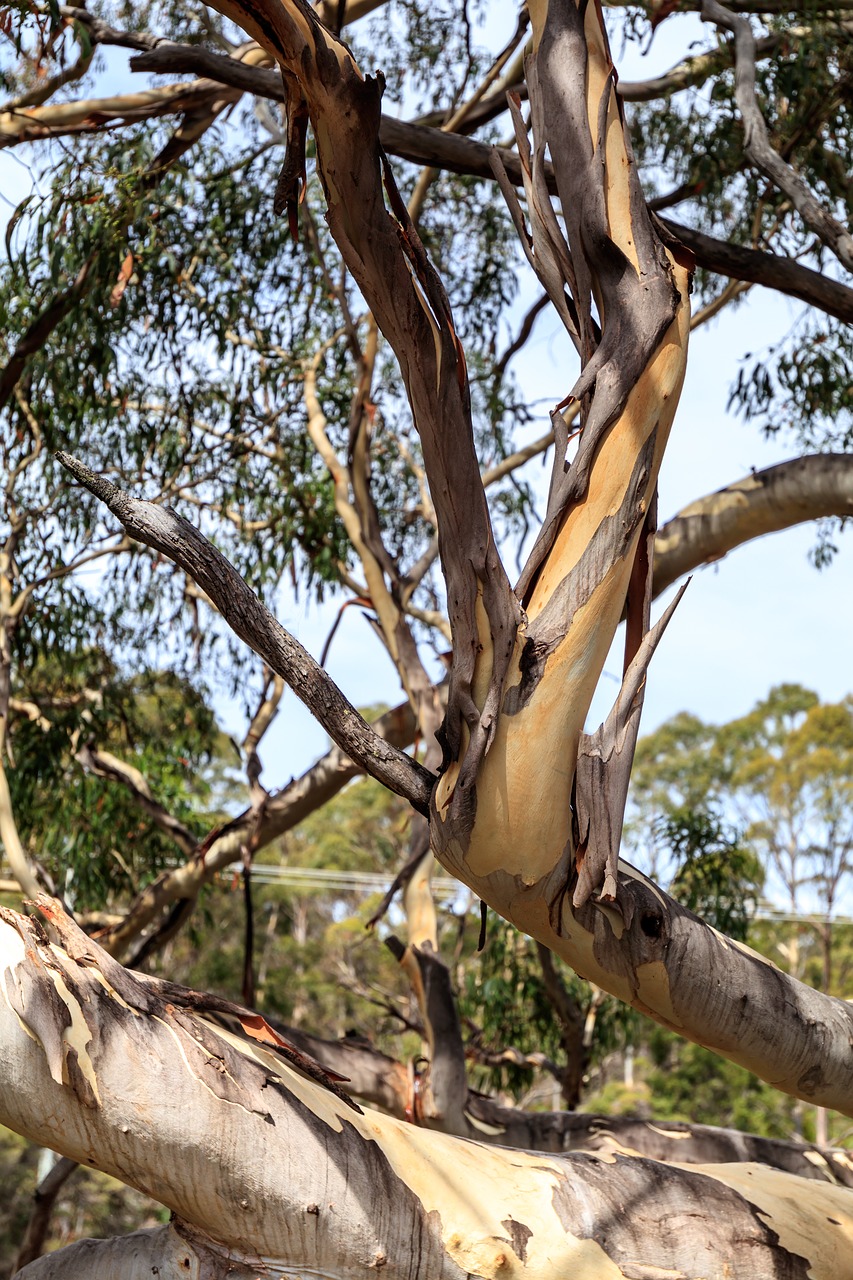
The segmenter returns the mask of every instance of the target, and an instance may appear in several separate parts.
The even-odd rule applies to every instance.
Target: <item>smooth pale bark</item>
[[[98,1166],[160,1200],[177,1215],[172,1227],[114,1242],[89,1243],[31,1264],[25,1275],[117,1280],[152,1273],[214,1277],[258,1275],[348,1277],[379,1269],[392,1280],[460,1280],[466,1276],[601,1280],[630,1277],[750,1275],[755,1280],[795,1277],[840,1280],[853,1276],[853,1193],[754,1165],[678,1168],[619,1154],[554,1157],[488,1147],[425,1131],[373,1112],[358,1113],[320,1085],[297,1074],[269,1049],[232,1036],[180,1002],[180,993],[126,972],[62,918],[57,905],[41,905],[61,928],[64,946],[49,942],[33,923],[4,910],[0,919],[0,1121],[74,1159]]]
[[[551,1152],[628,1152],[657,1160],[686,1164],[733,1163],[752,1160],[795,1175],[853,1188],[853,1152],[794,1141],[764,1138],[733,1129],[629,1116],[604,1116],[573,1111],[529,1111],[505,1106],[480,1092],[470,1091],[465,1083],[464,1124],[460,1129],[433,1113],[427,1127],[493,1145]],[[356,1036],[332,1042],[275,1022],[276,1030],[302,1051],[330,1069],[347,1077],[346,1092],[360,1102],[377,1107],[399,1119],[413,1118],[412,1080],[406,1067]]]
[[[654,589],[655,595],[698,566],[718,560],[735,548],[753,539],[812,520],[853,515],[853,454],[814,454],[758,471],[688,505],[659,530],[655,542]]]
[[[577,845],[569,802],[585,717],[624,604],[642,530],[654,501],[657,473],[683,379],[689,318],[686,272],[664,251],[650,224],[623,125],[599,11],[587,6],[584,18],[570,1],[533,7],[534,51],[526,66],[534,123],[534,151],[523,159],[532,228],[532,251],[546,289],[556,296],[570,283],[577,315],[566,321],[582,354],[583,372],[569,396],[586,405],[578,454],[570,466],[565,463],[565,433],[554,415],[558,438],[546,519],[519,583],[527,618],[517,634],[492,747],[472,779],[464,750],[451,759],[436,788],[432,808],[436,855],[461,878],[485,883],[493,873],[527,886],[557,872],[565,883],[572,873]],[[545,142],[549,143],[570,243],[565,246],[542,184]],[[495,680],[490,637],[482,618],[478,672],[480,706]],[[598,339],[590,311],[593,293],[604,325]],[[490,892],[484,898],[503,912],[511,902]],[[545,121],[565,124],[550,137]],[[583,202],[573,199],[579,183],[585,192]],[[517,124],[520,148],[527,146]]]
[[[622,696],[600,735],[581,738],[586,712],[642,550],[656,472],[683,375],[687,328],[686,275],[654,237],[622,125],[606,43],[595,8],[587,6],[583,20],[570,0],[535,9],[536,63],[527,65],[534,119],[534,153],[526,156],[531,192],[541,193],[544,120],[561,119],[568,125],[550,144],[558,186],[565,182],[564,210],[579,180],[586,200],[567,217],[568,234],[582,246],[572,261],[543,203],[533,248],[571,278],[584,369],[572,393],[588,406],[578,455],[566,468],[563,420],[545,522],[521,581],[527,615],[518,622],[492,542],[487,516],[467,478],[474,460],[462,356],[445,296],[386,174],[400,230],[389,222],[380,190],[377,86],[363,81],[346,48],[305,16],[301,5],[226,7],[272,49],[308,95],[333,229],[342,251],[403,361],[436,505],[454,640],[445,746],[448,764],[433,792],[431,829],[437,856],[489,904],[564,958],[581,974],[675,1030],[747,1066],[786,1092],[848,1113],[853,1106],[850,1009],[789,980],[768,963],[717,935],[615,859],[650,640],[637,637],[638,600],[628,612],[636,643]],[[246,595],[233,570],[214,561],[189,525],[172,521],[167,547],[159,507],[156,545],[189,568],[204,566],[205,589],[214,594],[226,581]],[[248,598],[238,632],[259,647],[251,625],[276,629]],[[581,101],[568,70],[589,56],[588,92]],[[110,486],[100,485],[113,508],[141,510]],[[594,293],[604,324],[599,338],[589,311]],[[299,190],[297,154],[285,168]],[[365,769],[377,776],[377,761],[364,759]],[[400,777],[417,771],[403,758]]]
[[[496,902],[517,927],[546,944],[580,974],[668,1028],[744,1066],[780,1090],[797,1097],[853,1115],[853,1006],[817,991],[780,972],[772,962],[705,924],[626,863],[619,861],[619,907],[598,899],[577,910],[571,905],[565,872],[560,868],[527,886],[519,873],[495,868],[480,877],[461,858],[454,870],[483,899]]]

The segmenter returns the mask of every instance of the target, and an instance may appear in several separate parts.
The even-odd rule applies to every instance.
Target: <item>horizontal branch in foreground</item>
[[[0,1122],[83,1163],[94,1164],[157,1198],[176,1214],[169,1230],[144,1237],[84,1244],[32,1264],[27,1277],[104,1280],[109,1276],[150,1273],[253,1276],[372,1274],[381,1271],[384,1280],[460,1280],[472,1274],[490,1280],[523,1274],[535,1280],[572,1276],[619,1277],[721,1274],[724,1267],[755,1280],[811,1276],[813,1280],[853,1279],[853,1198],[846,1188],[796,1178],[755,1164],[677,1167],[624,1154],[555,1156],[490,1147],[422,1130],[377,1112],[357,1113],[325,1088],[297,1073],[267,1046],[238,1040],[189,1005],[160,997],[158,987],[119,967],[65,921],[53,947],[32,920],[0,909],[0,1043]],[[626,1214],[624,1206],[640,1204],[644,1212]],[[57,908],[48,904],[49,919],[59,924]]]
[[[806,522],[822,518],[853,516],[853,454],[816,454],[805,456],[759,471],[690,504],[660,528],[655,540],[654,591],[656,595],[698,566],[718,560],[735,548],[753,539]]]
[[[333,739],[361,768],[422,812],[427,812],[434,778],[424,767],[376,734],[305,648],[282,627],[224,556],[187,521],[164,506],[129,497],[116,486],[66,453],[58,452],[57,459],[85,487],[108,506],[132,537],[164,555],[182,568],[214,602],[231,629],[289,685]]]
[[[803,1177],[831,1181],[853,1188],[853,1154],[844,1151],[817,1147],[810,1143],[764,1138],[733,1129],[663,1120],[647,1120],[632,1116],[601,1116],[571,1111],[536,1112],[503,1106],[490,1097],[471,1091],[465,1105],[470,1127],[461,1135],[489,1144],[555,1152],[586,1151],[609,1153],[626,1150],[652,1159],[691,1164],[734,1163],[752,1160]],[[379,1107],[400,1119],[406,1119],[411,1107],[410,1084],[406,1067],[357,1037],[328,1041],[288,1026],[275,1024],[277,1030],[297,1047],[330,1069],[347,1077],[346,1091],[361,1102]],[[446,1132],[455,1132],[433,1121],[430,1126]]]

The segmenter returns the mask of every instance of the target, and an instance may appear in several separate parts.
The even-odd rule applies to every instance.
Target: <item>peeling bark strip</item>
[[[532,232],[528,239],[520,206],[510,204],[528,254],[553,300],[570,291],[573,302],[562,317],[582,356],[582,373],[566,399],[580,401],[582,427],[577,456],[566,463],[567,431],[560,413],[553,414],[557,444],[545,521],[517,586],[527,610],[526,626],[520,627],[492,749],[481,765],[474,793],[460,794],[460,774],[452,764],[437,784],[433,805],[436,850],[446,865],[469,884],[476,880],[489,903],[514,919],[515,898],[521,889],[553,876],[552,901],[558,905],[577,858],[586,859],[586,896],[600,888],[609,865],[608,892],[612,891],[625,792],[644,681],[644,665],[635,668],[607,731],[607,747],[589,746],[601,767],[596,776],[576,771],[585,716],[624,605],[643,530],[653,505],[657,474],[683,379],[689,318],[687,275],[660,241],[647,212],[626,133],[600,9],[569,0],[533,5],[534,48],[525,65],[532,113],[533,149],[516,112],[516,125]],[[551,153],[568,242],[547,199],[545,149]],[[586,825],[576,848],[571,803],[573,789]],[[591,794],[612,776],[603,805]],[[516,887],[508,893],[505,876],[513,877]]]
[[[798,1141],[763,1138],[733,1129],[673,1121],[642,1120],[629,1116],[609,1117],[570,1111],[542,1112],[504,1106],[492,1098],[469,1089],[465,1082],[466,1099],[462,1127],[456,1127],[457,1113],[426,1115],[422,1102],[418,1119],[427,1127],[492,1145],[554,1153],[582,1152],[644,1156],[656,1161],[697,1164],[756,1162],[800,1177],[853,1188],[853,1153],[840,1148],[826,1148]],[[411,1118],[411,1088],[406,1065],[381,1053],[367,1041],[351,1035],[335,1041],[324,1040],[277,1022],[274,1027],[295,1046],[347,1080],[346,1093],[401,1120]],[[512,1049],[493,1054],[492,1062],[502,1059],[522,1064],[524,1057]],[[437,1046],[438,1053],[451,1055],[457,1050],[453,1042],[443,1038]],[[430,993],[441,1000],[441,981]],[[239,1030],[237,1023],[225,1021],[223,1025]],[[475,1053],[474,1062],[484,1060]]]
[[[192,1007],[192,993],[171,989],[180,1006],[162,1001],[157,984],[124,970],[75,929],[51,907],[64,944],[49,941],[30,920],[0,911],[0,1040],[4,1047],[0,1080],[0,1121],[80,1162],[93,1163],[161,1200],[177,1215],[171,1226],[113,1241],[87,1241],[30,1264],[22,1280],[114,1280],[159,1275],[223,1280],[227,1277],[353,1277],[380,1271],[386,1280],[503,1280],[541,1280],[749,1276],[751,1280],[853,1280],[853,1192],[753,1165],[682,1168],[624,1154],[550,1156],[492,1147],[428,1132],[375,1112],[361,1114],[266,1050],[214,1026]],[[92,1108],[74,1075],[51,1060],[55,1047],[84,1074],[98,1100]],[[157,1115],[157,1142],[151,1142],[151,1117]]]

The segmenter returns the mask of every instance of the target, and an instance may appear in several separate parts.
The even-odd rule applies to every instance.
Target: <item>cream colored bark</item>
[[[342,747],[425,813],[441,860],[488,902],[603,988],[802,1097],[853,1113],[851,1010],[794,982],[700,923],[615,858],[648,658],[660,631],[648,632],[649,556],[657,473],[683,378],[689,322],[688,272],[678,246],[664,244],[648,217],[622,118],[599,5],[541,0],[531,6],[535,45],[527,66],[534,140],[515,112],[527,207],[512,206],[531,259],[581,356],[581,374],[566,399],[580,403],[582,435],[570,464],[565,421],[554,413],[558,445],[545,523],[515,592],[498,557],[474,448],[466,367],[446,294],[423,248],[379,148],[381,83],[362,74],[345,44],[321,27],[305,0],[219,0],[216,7],[243,25],[281,66],[288,104],[288,152],[276,202],[295,219],[303,187],[305,127],[312,126],[330,229],[380,328],[398,357],[418,430],[437,523],[453,644],[441,777],[387,747],[196,532],[160,508],[130,499],[70,458],[59,459],[142,539],[175,558],[215,601],[235,630],[302,694]],[[751,1165],[683,1169],[616,1153],[556,1158],[459,1141],[349,1106],[338,1090],[293,1072],[287,1047],[253,1046],[207,1019],[212,999],[129,974],[43,902],[54,936],[8,912],[1,916],[0,1119],[36,1141],[105,1169],[160,1198],[177,1216],[171,1229],[135,1242],[81,1249],[68,1265],[89,1276],[133,1274],[132,1251],[169,1274],[354,1276],[372,1270],[416,1280],[508,1276],[597,1278],[853,1276],[853,1200],[850,1193]],[[584,736],[584,718],[627,598],[626,684],[612,716],[598,735]],[[561,199],[566,237],[547,196],[546,148]],[[258,1020],[237,1012],[248,1034],[259,1033]],[[28,1274],[52,1274],[47,1259]]]
[[[853,456],[846,454],[814,454],[758,471],[688,505],[662,527],[655,542],[655,592],[661,591],[698,566],[718,560],[735,548],[751,540],[807,521],[853,515]]]
[[[222,6],[275,54],[284,70],[293,113],[307,112],[314,128],[332,231],[378,322],[400,357],[434,498],[454,643],[444,735],[446,768],[432,791],[432,836],[439,858],[481,897],[601,987],[798,1096],[843,1111],[853,1110],[853,1091],[847,1063],[852,1023],[848,1008],[799,986],[702,925],[617,861],[622,814],[648,659],[659,631],[642,638],[649,598],[648,531],[657,469],[683,375],[688,318],[686,274],[650,225],[615,95],[613,74],[598,10],[561,0],[534,9],[535,55],[527,65],[533,121],[533,151],[518,130],[533,225],[532,252],[552,293],[571,285],[576,307],[566,324],[582,355],[582,373],[570,395],[582,404],[582,436],[571,466],[565,460],[566,430],[560,413],[553,416],[558,445],[545,523],[514,595],[497,556],[473,446],[465,368],[448,301],[378,153],[379,85],[362,78],[347,47],[323,30],[299,0],[271,8],[254,3]],[[283,634],[236,575],[196,532],[127,497],[66,457],[65,464],[121,517],[129,532],[170,555],[202,584],[238,632],[289,682],[307,660],[286,658]],[[357,729],[362,766],[422,807],[432,777],[412,761],[381,749],[350,709],[330,717],[330,707],[346,704],[325,682],[312,705],[333,737]],[[627,684],[603,730],[589,739],[581,733],[592,692],[628,594]],[[545,142],[550,148],[570,242],[567,246],[542,188]],[[284,172],[283,204],[296,205],[302,182],[297,138]],[[581,100],[576,69],[589,63]],[[384,208],[383,181],[396,217]],[[566,125],[549,136],[547,120]],[[580,182],[585,200],[571,199]]]
[[[171,1227],[118,1242],[87,1243],[29,1265],[24,1276],[125,1280],[160,1269],[160,1275],[351,1277],[380,1270],[390,1280],[459,1280],[463,1277],[604,1280],[621,1277],[749,1275],[755,1280],[785,1275],[844,1280],[853,1276],[853,1193],[752,1165],[685,1169],[622,1155],[552,1157],[466,1143],[371,1112],[358,1113],[329,1090],[297,1073],[274,1051],[216,1028],[180,989],[130,975],[65,920],[56,904],[42,903],[63,941],[49,941],[33,922],[4,911],[0,920],[0,1119],[33,1140],[103,1169],[158,1198],[177,1215]],[[643,1213],[624,1211],[642,1199]]]

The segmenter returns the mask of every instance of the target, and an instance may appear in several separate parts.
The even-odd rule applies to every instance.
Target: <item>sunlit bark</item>
[[[662,527],[656,538],[654,584],[656,594],[698,566],[718,560],[734,549],[753,539],[812,520],[853,515],[853,457],[848,454],[814,454],[758,471],[688,505]]]
[[[176,561],[215,603],[228,623],[299,694],[353,762],[415,805],[441,862],[490,904],[605,990],[803,1098],[853,1114],[853,1010],[801,985],[699,921],[618,859],[621,823],[648,664],[664,623],[649,630],[657,475],[685,372],[690,257],[648,213],[632,156],[599,5],[550,0],[532,3],[533,48],[526,65],[533,138],[514,103],[518,156],[490,155],[531,262],[581,358],[581,374],[552,418],[557,444],[545,521],[515,590],[497,552],[474,445],[467,372],[449,301],[394,183],[381,143],[381,78],[364,77],[348,48],[303,0],[216,0],[279,63],[288,115],[288,149],[275,203],[296,227],[305,178],[306,130],[312,127],[331,235],[397,358],[420,439],[437,529],[452,641],[440,770],[434,752],[423,767],[370,726],[201,534],[163,506],[131,497],[66,454],[59,458],[143,542]],[[510,1275],[543,1277],[853,1276],[853,1199],[848,1191],[749,1164],[680,1168],[613,1151],[556,1157],[456,1139],[352,1106],[333,1077],[298,1055],[255,1014],[231,1007],[242,1034],[222,1027],[223,1002],[128,972],[42,899],[49,935],[33,920],[0,912],[0,1121],[74,1159],[97,1165],[160,1199],[176,1215],[171,1227],[32,1263],[27,1275],[352,1276],[373,1270],[414,1280]],[[424,695],[393,573],[371,534],[370,498],[356,430],[352,473],[339,485],[338,513],[350,520],[387,644],[430,744],[439,703]],[[474,1136],[489,1124],[466,1094],[463,1051],[445,976],[425,951],[402,955],[420,985],[431,1048],[431,1121]],[[625,680],[612,714],[596,735],[582,732],[594,689],[627,604]],[[237,819],[180,872],[197,892],[208,852],[225,859],[246,830]],[[422,877],[409,888],[413,941],[435,939]],[[580,408],[580,435],[571,460],[564,407]],[[154,888],[134,912],[135,927],[164,904]],[[506,178],[510,162],[526,193],[524,209]],[[116,951],[130,939],[118,929],[110,941]],[[560,196],[562,224],[550,201],[553,186]],[[322,452],[324,423],[311,424]]]
[[[87,1242],[30,1264],[24,1276],[123,1280],[152,1273],[213,1278],[251,1275],[349,1277],[376,1270],[411,1280],[515,1275],[557,1280],[572,1275],[609,1279],[658,1275],[721,1276],[729,1269],[762,1280],[784,1275],[843,1280],[853,1275],[853,1199],[849,1192],[754,1165],[679,1168],[620,1154],[553,1157],[461,1142],[372,1112],[358,1113],[321,1085],[296,1074],[271,1048],[229,1035],[212,1024],[180,989],[136,977],[121,968],[44,901],[62,940],[50,943],[34,923],[4,911],[0,923],[0,1035],[6,1051],[0,1089],[0,1121],[84,1163],[93,1163],[162,1200],[176,1215],[170,1227],[116,1241]]]

